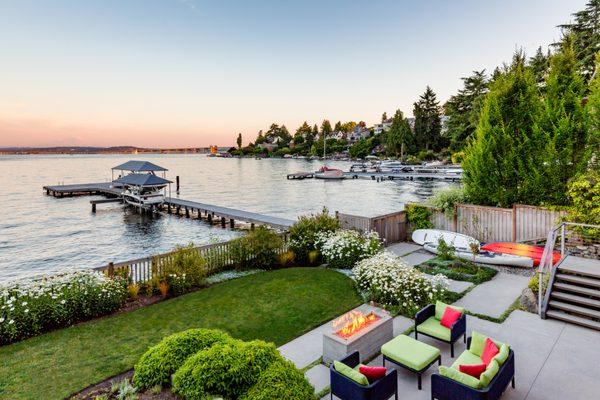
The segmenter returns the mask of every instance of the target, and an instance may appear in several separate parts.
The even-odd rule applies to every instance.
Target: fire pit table
[[[422,390],[422,385],[421,374],[437,361],[441,366],[441,354],[439,349],[430,345],[414,339],[406,335],[400,335],[381,347],[381,352],[383,356],[383,366],[386,361],[390,361],[418,375],[418,389]]]
[[[393,339],[393,320],[390,315],[386,311],[370,305],[362,305],[333,321],[331,328],[323,333],[323,361],[328,364],[336,360],[342,359],[355,351],[359,352],[361,362],[371,358],[378,354],[382,345]]]

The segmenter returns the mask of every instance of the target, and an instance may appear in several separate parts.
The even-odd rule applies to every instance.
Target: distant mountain
[[[130,146],[116,146],[108,147],[86,146],[57,146],[55,147],[0,147],[0,154],[91,154],[114,153],[122,153],[126,154],[137,153],[207,153],[210,151],[209,147],[187,148],[171,148],[167,149],[145,148]]]

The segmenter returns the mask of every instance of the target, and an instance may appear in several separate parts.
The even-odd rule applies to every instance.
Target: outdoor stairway
[[[594,329],[600,330],[600,261],[587,259],[578,257],[568,256],[558,266],[551,291],[546,316]]]

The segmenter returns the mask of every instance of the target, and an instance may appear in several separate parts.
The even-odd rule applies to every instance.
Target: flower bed
[[[361,233],[353,230],[341,230],[333,232],[323,232],[318,235],[317,243],[323,256],[329,267],[336,268],[352,268],[356,263],[377,253],[381,248],[381,243],[378,234],[374,232]]]
[[[108,314],[120,308],[128,297],[127,282],[121,277],[108,278],[99,273],[91,271],[79,271],[33,280],[24,280],[13,283],[8,286],[0,287],[0,343],[4,344],[20,340],[54,329],[67,326],[80,321]]]
[[[367,292],[370,299],[403,315],[414,318],[415,313],[428,304],[433,303],[439,299],[443,299],[449,285],[447,278],[442,275],[436,275],[429,280],[424,274],[407,264],[400,257],[388,252],[381,252],[367,259],[361,261],[353,268],[353,272],[360,288]]]
[[[427,261],[417,267],[420,270],[429,274],[440,274],[445,276],[450,279],[462,281],[466,281],[478,284],[488,281],[496,275],[497,271],[492,268],[479,265],[471,262],[458,259],[446,260],[437,257]]]

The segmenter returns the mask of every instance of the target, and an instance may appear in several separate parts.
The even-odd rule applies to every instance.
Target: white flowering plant
[[[111,313],[120,308],[128,298],[127,280],[121,277],[110,278],[100,273],[93,271],[76,271],[50,276],[19,280],[0,287],[0,343],[4,344],[16,341],[54,329],[71,325],[77,322]]]
[[[334,232],[323,232],[318,234],[317,241],[317,245],[329,267],[344,269],[350,269],[359,261],[369,257],[380,251],[381,247],[381,242],[377,232],[369,232],[363,233],[353,230],[339,230]]]
[[[371,257],[363,260],[354,267],[352,271],[361,290],[367,292],[369,298],[385,307],[392,309],[405,316],[414,317],[415,313],[427,305],[443,298],[449,286],[449,281],[442,275],[437,275],[431,278],[409,265],[401,258],[389,252],[381,252]]]

